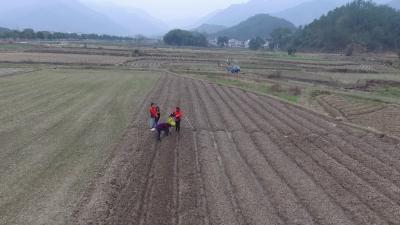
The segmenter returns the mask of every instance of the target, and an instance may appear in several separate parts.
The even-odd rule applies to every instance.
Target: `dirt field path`
[[[264,96],[260,96],[237,89],[176,76],[164,76],[149,96],[146,102],[159,102],[164,116],[177,105],[181,106],[194,129],[186,122],[180,134],[175,133],[158,143],[146,126],[147,104],[125,134],[123,139],[116,149],[116,155],[103,175],[94,185],[75,214],[74,224],[196,225],[289,224],[360,224],[400,224],[400,149],[398,143],[391,140],[382,140],[371,134],[335,123],[326,118]]]

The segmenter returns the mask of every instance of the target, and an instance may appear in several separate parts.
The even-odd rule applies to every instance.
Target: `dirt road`
[[[334,121],[299,108],[270,98],[249,93],[235,88],[225,87],[201,81],[171,76],[164,76],[145,102],[159,102],[164,114],[178,104],[185,110],[187,118],[193,123],[194,129],[185,124],[182,132],[156,142],[154,135],[145,126],[147,104],[132,123],[115,151],[115,156],[102,176],[95,182],[82,201],[80,209],[76,211],[73,223],[79,224],[191,225],[196,224],[216,225],[269,224],[333,224],[400,224],[400,147],[394,140],[382,140],[369,133],[334,123]]]

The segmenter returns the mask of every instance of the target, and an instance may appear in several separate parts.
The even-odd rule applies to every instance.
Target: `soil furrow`
[[[400,224],[400,154],[397,147],[389,139],[383,141],[367,131],[352,130],[332,119],[318,115],[277,100],[238,89],[182,77],[164,75],[146,101],[160,103],[163,117],[176,106],[181,106],[190,122],[183,120],[181,133],[172,132],[170,137],[164,137],[161,142],[156,142],[153,132],[140,132],[141,119],[134,121],[115,151],[116,158],[111,161],[105,175],[99,181],[77,217],[80,224],[198,225],[287,224],[322,224],[375,225]],[[320,99],[331,106],[346,109],[340,99]],[[136,116],[146,118],[148,106],[144,106]],[[354,107],[362,109],[363,105]]]
[[[145,183],[146,177],[150,162],[151,156],[153,151],[143,151],[144,144],[152,137],[139,131],[136,127],[139,119],[143,116],[147,115],[145,108],[150,98],[161,94],[161,83],[164,82],[164,78],[160,78],[157,82],[152,91],[143,103],[146,104],[138,113],[139,117],[134,120],[110,157],[110,164],[99,179],[91,186],[93,186],[83,197],[80,208],[74,214],[74,224],[123,224],[123,222],[132,221],[134,217],[133,213],[123,214],[124,210],[129,210],[133,211],[134,205],[134,201],[129,201],[129,199],[139,199],[140,186]],[[131,184],[134,179],[136,184]],[[125,220],[126,216],[130,219]],[[142,140],[145,142],[138,142]]]
[[[347,132],[336,127],[330,127],[320,128],[324,129],[326,134],[325,138],[336,145],[343,153],[348,155],[362,164],[376,172],[382,176],[389,179],[399,187],[400,175],[400,161],[392,157],[382,150],[382,148],[377,148],[363,141],[357,136],[349,136]],[[295,121],[303,121],[304,128],[305,127],[310,127],[316,126],[310,121],[304,122],[305,121],[304,117],[295,116]],[[292,109],[288,109],[299,113],[297,115],[304,114],[300,110]],[[379,139],[376,143],[380,143]]]
[[[338,183],[323,169],[301,151],[294,145],[290,143],[287,136],[283,136],[271,123],[266,126],[262,126],[264,132],[268,133],[274,142],[279,145],[281,149],[285,151],[287,155],[291,158],[305,171],[312,177],[314,178],[314,182],[319,183],[324,191],[328,193],[332,198],[348,212],[348,215],[352,216],[354,220],[359,222],[359,224],[376,224],[375,221],[382,221],[376,215],[362,203],[351,193],[346,190]],[[246,98],[249,108],[253,108],[254,112],[258,113],[262,112],[259,105]],[[241,95],[241,91],[233,89],[233,93],[237,92],[237,96],[244,105],[245,102]],[[271,117],[264,117],[269,119]],[[255,117],[258,114],[254,114]]]
[[[219,92],[214,86],[214,89],[207,92],[211,95],[216,95],[212,98],[218,103],[216,105],[218,106],[221,112],[221,115],[225,118],[229,118],[230,115],[232,121],[236,121],[236,123],[242,124],[244,127],[244,123],[241,120],[241,116],[245,116],[245,115],[239,106],[239,110],[234,110],[234,108],[230,108],[232,107],[232,105],[228,106],[228,101],[230,101],[226,98],[227,96],[223,94],[225,93]],[[252,127],[253,131],[257,129],[255,124],[249,120],[245,120],[247,121],[247,127]],[[252,171],[257,179],[256,185],[257,184],[258,184],[262,186],[262,178],[258,177],[256,173]],[[228,126],[232,125],[227,123],[228,130],[236,130],[234,129],[238,127],[237,126],[236,124],[234,128]],[[271,197],[270,189],[266,188],[268,189],[263,190],[270,193],[266,194],[270,197]],[[273,202],[272,205],[275,206],[280,203],[278,202]],[[270,186],[264,183],[263,187],[267,187]],[[252,165],[248,164],[243,166],[249,166],[250,169]],[[249,145],[250,145],[251,142],[243,142]],[[256,151],[258,151],[254,149],[247,149],[247,151],[251,150]],[[229,113],[234,111],[236,113],[230,114],[232,113]],[[276,212],[280,210],[275,208]],[[227,110],[229,107],[231,111]],[[293,224],[294,221],[289,222]],[[269,199],[270,202],[273,199]],[[237,118],[232,118],[232,117],[236,117]],[[236,143],[237,145],[240,143]],[[257,174],[260,175],[260,173]],[[287,223],[287,221],[284,222]]]
[[[317,161],[320,166],[323,167],[342,184],[344,187],[352,192],[356,195],[377,212],[390,222],[400,221],[400,207],[394,202],[363,181],[362,179],[355,175],[329,156],[324,152],[314,146],[306,145],[303,138],[297,140],[293,139],[292,141],[301,149],[304,151],[316,161]]]
[[[312,214],[308,210],[301,202],[297,194],[292,190],[299,189],[296,184],[296,187],[289,187],[284,179],[284,178],[288,178],[288,174],[285,175],[271,166],[271,162],[266,160],[262,154],[258,150],[260,146],[256,147],[251,137],[247,133],[239,132],[235,132],[233,136],[236,144],[241,155],[246,161],[249,167],[253,168],[258,179],[263,186],[263,187],[267,192],[272,201],[272,203],[276,208],[280,216],[284,218],[285,224],[306,224],[308,225],[315,224]],[[289,175],[293,181],[294,176],[298,175],[299,170],[291,173],[297,173]],[[308,205],[313,205],[317,202],[307,201]],[[307,178],[305,179],[303,184],[308,182]],[[258,133],[253,133],[256,138]],[[312,181],[308,186],[313,185]],[[309,188],[307,191],[312,192]],[[271,149],[267,150],[271,152]]]
[[[157,155],[157,146],[154,140],[154,134],[150,133],[146,133],[146,141],[140,147],[138,151],[141,155],[134,159],[138,160],[136,165],[130,170],[130,174],[125,182],[128,184],[118,196],[118,200],[117,204],[112,212],[114,213],[113,218],[113,223],[118,224],[124,224],[139,223],[142,217],[142,211],[145,206],[144,202],[148,193],[149,188],[152,184],[151,176],[153,169],[155,159]],[[171,82],[164,77],[163,83],[160,83],[158,88],[159,92],[152,96],[151,101],[157,100],[164,102],[168,93]],[[148,105],[144,105],[138,118],[148,118],[147,113]],[[148,149],[147,143],[153,143],[152,148]],[[134,125],[139,125],[140,123],[138,119]],[[166,84],[163,89],[161,84],[165,84]],[[139,136],[137,140],[142,140]],[[147,100],[146,104],[148,104]]]
[[[238,153],[236,147],[229,137],[227,133],[222,131],[215,132],[215,137],[219,151],[224,162],[224,166],[228,176],[233,185],[234,192],[238,200],[239,207],[241,208],[247,224],[271,224],[276,225],[284,223],[278,215],[271,203],[265,194],[262,186],[258,183],[257,179],[245,164],[245,163]]]
[[[378,188],[381,188],[387,193],[391,196],[397,196],[397,192],[396,188],[391,187],[392,185],[385,178],[390,179],[393,183],[398,184],[399,178],[399,173],[391,168],[387,166],[382,162],[370,156],[372,155],[371,151],[368,146],[361,144],[358,141],[358,137],[348,137],[345,135],[340,135],[344,137],[342,139],[336,135],[331,133],[340,133],[336,130],[330,129],[329,135],[325,137],[333,144],[337,145],[340,150],[345,158],[347,157],[349,163],[346,164],[349,169],[356,173],[361,177]],[[309,132],[306,126],[297,126],[293,128],[301,133],[302,132]],[[295,118],[290,121],[290,124],[296,124],[303,119],[296,116],[294,116]],[[279,103],[275,103],[271,107],[280,108],[284,107]],[[281,109],[281,111],[274,114],[289,114],[287,110],[286,111]],[[361,146],[356,146],[359,148],[355,149],[353,146],[357,141]],[[359,161],[360,162],[365,165],[364,169],[360,169]],[[351,161],[348,156],[357,161]],[[381,175],[382,177],[377,176],[375,172]],[[370,155],[364,154],[366,150]],[[380,184],[385,184],[383,188]],[[391,194],[394,189],[395,194]],[[287,116],[290,118],[293,118],[293,116]],[[364,151],[359,151],[358,149],[362,149]],[[370,171],[369,169],[373,170],[374,172]],[[345,141],[341,140],[345,138]]]
[[[313,221],[307,210],[301,204],[296,196],[278,172],[273,169],[267,161],[263,160],[263,156],[258,151],[252,142],[254,142],[246,133],[240,132],[240,135],[235,133],[234,138],[240,153],[247,163],[250,168],[252,168],[257,177],[263,185],[264,189],[268,191],[269,195],[273,201],[273,205],[276,207],[278,212],[280,212],[281,217],[285,218],[285,224],[313,224]],[[235,114],[239,119],[237,120],[243,123],[249,124],[250,124],[252,128],[258,129],[251,119],[242,121],[241,115],[246,115],[246,118],[253,118],[254,121],[259,121],[253,117],[254,113],[246,107],[246,104],[241,103],[224,88],[221,87],[220,92],[220,96],[224,96],[224,101],[227,102],[229,98],[232,104],[230,104],[231,110],[235,109]]]
[[[400,211],[397,211],[399,206],[390,199],[398,199],[397,190],[398,188],[387,182],[382,178],[375,176],[375,178],[384,182],[384,185],[368,176],[373,175],[373,172],[365,174],[367,170],[359,168],[347,162],[347,166],[352,166],[353,171],[342,167],[344,166],[331,157],[332,152],[327,151],[328,154],[315,146],[306,139],[299,137],[291,137],[295,144],[301,149],[311,156],[314,160],[319,161],[320,166],[324,166],[332,175],[336,176],[336,179],[343,178],[347,178],[342,180],[344,186],[349,189],[355,194],[359,194],[359,189],[354,188],[357,187],[362,186],[364,189],[363,193],[370,193],[369,196],[374,196],[375,203],[379,203],[383,202],[382,207],[378,209],[380,212],[383,207],[396,207],[391,209],[390,216],[387,217],[393,220],[397,218]],[[371,182],[374,186],[378,188],[379,192],[368,184],[361,178],[367,179],[367,182]],[[337,159],[343,159],[344,155],[340,154]],[[381,192],[385,193],[389,198],[380,193]],[[366,201],[371,204],[371,199]],[[354,174],[355,171],[357,175]],[[385,211],[386,214],[388,211]]]
[[[210,99],[214,104],[209,107],[214,107],[220,116],[221,120],[222,119],[226,129],[231,132],[236,131],[243,130],[241,123],[236,119],[234,111],[229,111],[228,107],[224,101],[219,97],[217,92],[213,89],[211,84],[205,83],[203,83],[203,89],[207,92]]]
[[[189,96],[191,100],[193,108],[193,117],[188,119],[192,119],[194,123],[195,128],[198,130],[208,130],[210,125],[209,121],[208,123],[208,118],[205,116],[204,109],[202,106],[201,100],[198,96],[192,80],[190,79],[185,79],[186,87],[186,93],[189,93]]]
[[[223,121],[220,114],[217,110],[215,105],[207,94],[205,90],[203,89],[203,85],[199,82],[193,82],[196,89],[196,92],[200,99],[204,108],[207,113],[207,117],[209,121],[210,125],[213,129],[214,130],[225,130],[225,125],[224,127]]]
[[[224,163],[221,158],[220,154],[218,154],[218,159],[219,165],[224,174],[223,178],[225,178],[223,181],[226,188],[227,193],[229,193],[229,195],[230,201],[235,213],[236,218],[239,224],[243,224],[244,222],[244,218],[242,213],[238,205],[238,201],[237,197],[233,194],[232,184],[230,180],[226,175],[227,175],[225,170],[224,169]],[[207,101],[209,97],[207,95],[204,91],[204,89],[197,89],[198,96],[200,96],[200,100],[202,105],[202,109],[205,109],[205,111],[206,112],[202,113],[207,115],[208,121],[209,123],[213,122],[218,121],[218,126],[215,127],[220,127],[216,130],[223,129],[225,129],[219,114],[218,113],[215,108],[210,108],[210,103],[211,102]],[[211,131],[210,136],[214,145],[214,149],[219,149],[217,148],[215,140],[214,135]],[[193,81],[194,84],[198,83],[197,81]],[[208,127],[212,127],[210,123]],[[197,88],[199,87],[195,85],[196,87]]]
[[[205,191],[208,211],[210,219],[210,224],[217,225],[223,225],[227,224],[238,225],[244,224],[242,220],[238,216],[237,212],[232,201],[233,192],[227,187],[228,179],[223,171],[221,160],[217,149],[215,149],[213,141],[209,132],[207,131],[200,131],[197,135],[197,142],[199,153],[199,161],[205,188]]]
[[[399,198],[400,189],[394,185],[400,180],[398,172],[387,166],[383,163],[365,154],[361,151],[354,149],[353,145],[348,144],[340,138],[335,135],[329,133],[325,138],[317,135],[311,135],[311,141],[326,153],[348,169],[392,199],[398,202]],[[310,132],[306,126],[297,125],[293,128],[300,134]],[[292,119],[292,116],[288,116],[289,120],[286,121],[291,124],[289,125],[295,124],[301,119],[297,118]],[[279,114],[277,113],[288,115],[290,112],[280,111],[276,110],[275,115]],[[279,103],[271,105],[267,105],[271,108],[279,108]],[[356,143],[358,138],[352,138],[352,143]],[[364,150],[370,146],[363,146]],[[337,147],[333,146],[334,143]]]
[[[241,105],[239,105],[230,98],[224,91],[224,87],[220,86],[216,86],[211,84],[209,85],[214,88],[213,89],[219,96],[222,100],[225,105],[225,107],[218,104],[221,107],[226,110],[229,106],[228,114],[234,116],[233,122],[234,120],[236,123],[240,123],[244,127],[247,132],[251,133],[255,132],[259,130],[256,124],[253,123],[249,117],[248,113],[247,115],[243,110],[236,110],[237,108],[241,108]],[[225,115],[224,118],[226,118]]]
[[[177,173],[176,179],[177,183],[177,220],[176,224],[180,225],[203,224],[207,224],[204,194],[202,189],[203,184],[198,169],[198,154],[196,151],[193,135],[193,131],[189,128],[184,128],[184,120],[182,124],[184,131],[180,133],[179,141],[175,160]],[[178,105],[185,110],[185,116],[188,120],[193,117],[193,102],[190,96],[186,97],[187,91],[187,84],[183,78],[179,78],[177,82],[179,82],[179,96],[184,97],[179,99]]]
[[[141,217],[141,224],[173,224],[175,216],[174,212],[176,208],[174,196],[175,191],[174,186],[176,174],[175,173],[175,151],[179,137],[174,134],[174,137],[166,138],[162,138],[162,142],[157,144],[157,153],[154,162],[154,166],[150,178],[148,190],[148,196],[145,203],[146,210],[145,211],[145,215]],[[168,92],[165,100],[158,103],[161,110],[161,115],[166,115],[165,109],[170,109],[178,103],[178,86],[176,82],[177,78],[168,75],[169,84],[167,87]],[[161,118],[160,121],[161,122],[166,118]],[[171,136],[173,135],[171,131]]]

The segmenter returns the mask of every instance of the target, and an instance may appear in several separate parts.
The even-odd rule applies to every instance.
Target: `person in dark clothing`
[[[162,123],[158,124],[156,128],[157,130],[157,138],[160,142],[161,140],[161,133],[164,132],[165,134],[165,136],[169,136],[169,129],[174,126],[172,117],[169,117],[167,122],[166,123]]]
[[[161,116],[160,109],[157,105],[156,109],[156,113],[157,111],[155,119],[156,126],[157,126]]]
[[[171,124],[167,123],[161,123],[157,125],[157,140],[160,141],[161,141],[161,133],[164,132],[165,134],[165,136],[169,136],[169,130],[171,126]]]

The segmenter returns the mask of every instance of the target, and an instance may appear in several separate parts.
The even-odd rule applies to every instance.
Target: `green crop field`
[[[36,72],[5,77],[0,77],[0,216],[0,224],[42,224],[54,221],[49,224],[59,224],[70,216],[82,193],[96,175],[111,153],[113,144],[117,143],[134,115],[160,75],[156,73],[121,70],[111,70],[46,69]]]

